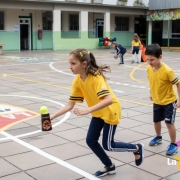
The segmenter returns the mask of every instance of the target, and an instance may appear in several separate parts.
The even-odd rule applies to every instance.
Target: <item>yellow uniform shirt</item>
[[[140,46],[141,43],[140,40],[136,42],[134,39],[132,42],[132,46]]]
[[[118,124],[120,120],[121,114],[121,107],[119,101],[116,97],[104,78],[100,75],[92,76],[94,75],[89,74],[84,82],[79,75],[77,75],[72,84],[71,94],[70,97],[69,101],[82,103],[84,99],[86,100],[88,107],[89,107],[93,106],[101,101],[101,98],[107,95],[111,95],[113,102],[112,104],[102,109],[95,111],[91,113],[93,117],[95,117],[103,119],[106,123],[114,125]]]
[[[162,105],[166,105],[171,103],[175,101],[177,99],[175,91],[173,87],[173,85],[177,84],[179,81],[179,79],[175,74],[171,68],[166,65],[167,64],[162,63],[161,67],[156,71],[155,72],[151,66],[148,66],[147,68],[148,78],[149,80],[150,90],[152,97],[153,102],[156,104]]]

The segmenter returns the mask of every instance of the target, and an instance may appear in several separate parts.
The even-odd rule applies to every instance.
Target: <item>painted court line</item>
[[[139,88],[144,88],[145,90],[145,88],[149,89],[149,87],[136,85],[124,83],[121,83],[112,81],[108,81],[109,84],[115,84],[119,85],[128,86]]]
[[[57,104],[63,107],[65,105],[59,102],[48,99],[37,97],[28,96],[12,95],[0,95],[0,96],[5,97],[17,97],[31,99],[37,99],[50,102]],[[63,118],[59,121],[52,125],[53,128],[61,124],[68,119],[71,113],[69,112],[67,112]],[[36,130],[38,131],[35,131],[28,133],[23,134],[15,136],[16,137],[22,137],[27,136],[38,133],[43,132],[40,130]],[[7,138],[0,138],[0,141],[7,140],[9,139]]]
[[[79,174],[83,176],[84,177],[88,178],[90,180],[99,180],[99,178],[97,178],[94,176],[74,166],[62,160],[43,151],[38,148],[27,143],[5,132],[1,132],[1,134],[14,141],[28,148],[42,156],[46,157],[46,158],[59,164]]]
[[[125,92],[123,91],[117,90],[113,90],[113,91],[121,93]]]
[[[43,64],[48,63],[49,65],[49,62],[40,62],[36,63],[26,62],[28,63],[23,63],[19,64],[21,63],[16,64],[2,65],[0,65],[0,67],[9,66],[18,66],[25,65],[38,64]],[[58,61],[61,62],[68,62],[66,61]],[[57,62],[57,61],[56,60],[56,62]]]
[[[147,87],[146,87],[135,85],[128,84],[111,81],[108,81],[108,83],[113,84],[121,85],[126,86],[130,86],[140,88],[149,88]],[[53,64],[55,63],[53,62],[49,64],[49,67],[55,71],[56,71],[60,73],[65,74],[71,76],[75,76],[73,77],[77,76],[69,73],[67,73],[62,71],[55,68],[54,68]]]
[[[62,71],[55,68],[54,68],[53,64],[55,63],[53,62],[49,64],[49,67],[55,71],[59,72],[60,73],[65,74],[71,76],[75,76],[73,77],[77,76],[69,73],[67,73]]]
[[[21,135],[15,136],[13,136],[5,132],[0,132],[0,134],[1,134],[7,137],[3,138],[0,139],[1,140],[6,140],[10,139],[26,147],[43,156],[65,167],[91,180],[99,180],[99,178],[97,178],[94,176],[72,165],[62,160],[47,153],[34,146],[31,145],[17,138],[20,137],[26,136],[41,132],[41,130],[40,130],[29,133],[26,133]],[[11,95],[0,95],[1,96],[7,96],[12,97],[12,96],[25,98],[36,99],[47,101],[64,106],[64,105],[58,102],[51,100],[43,98],[27,96]],[[53,127],[54,127],[62,123],[69,117],[70,113],[69,111],[61,120],[53,125]]]

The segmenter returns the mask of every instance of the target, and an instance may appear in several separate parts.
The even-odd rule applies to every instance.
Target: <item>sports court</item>
[[[10,52],[6,51],[0,58],[0,125],[1,129],[0,136],[0,180],[88,180],[99,180],[91,174],[104,167],[100,161],[86,145],[86,135],[91,115],[79,117],[70,112],[52,121],[53,125],[53,130],[48,132],[41,132],[41,121],[39,109],[42,105],[47,106],[51,115],[68,102],[72,81],[74,77],[69,68],[68,60],[68,51],[34,51]],[[125,61],[125,65],[118,65],[119,60],[113,58],[114,49],[101,49],[97,50],[92,50],[97,60],[98,64],[108,64],[111,68],[111,73],[106,74],[109,83],[114,92],[119,99],[122,107],[122,115],[121,122],[118,126],[115,136],[115,140],[136,143],[142,142],[145,146],[145,159],[143,164],[138,167],[135,166],[133,153],[107,152],[116,166],[116,175],[108,175],[100,179],[105,180],[176,180],[180,179],[180,161],[175,162],[175,156],[167,157],[165,153],[166,149],[169,144],[169,136],[164,122],[162,130],[163,143],[155,147],[149,147],[149,142],[154,135],[154,130],[152,116],[152,103],[149,99],[149,89],[147,81],[146,69],[147,63],[131,64],[132,57],[129,48],[124,57]],[[180,78],[180,59],[178,50],[169,50],[165,49],[163,52],[163,61],[172,68]],[[177,140],[180,140],[180,110],[179,108],[176,116]],[[75,106],[87,106],[84,102]],[[180,151],[175,155],[180,158]]]

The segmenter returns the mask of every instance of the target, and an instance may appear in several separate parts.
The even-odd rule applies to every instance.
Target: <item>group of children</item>
[[[144,43],[142,42],[144,41],[140,41],[140,39],[137,33],[135,33],[132,38],[132,63],[139,63],[141,62],[141,58],[145,63],[146,59],[145,52],[146,51],[146,47]],[[120,58],[120,63],[118,64],[124,64],[124,55],[126,52],[127,51],[125,47],[120,44],[115,43],[117,42],[112,42],[112,47],[117,51],[115,56]],[[139,57],[139,50],[141,50],[141,57]],[[136,55],[136,59],[135,57]]]
[[[92,117],[87,134],[86,141],[87,144],[104,165],[104,168],[97,171],[94,175],[100,177],[110,174],[114,174],[116,171],[116,167],[105,151],[122,152],[130,152],[134,154],[135,158],[135,164],[138,166],[142,164],[144,157],[144,145],[141,143],[133,143],[118,142],[114,141],[114,138],[117,126],[119,124],[121,116],[121,107],[118,99],[108,84],[104,73],[110,70],[110,67],[106,65],[99,66],[96,62],[94,55],[86,49],[75,49],[69,55],[69,63],[72,73],[77,75],[73,81],[69,100],[66,106],[61,109],[51,116],[51,121],[52,120],[65,113],[72,110],[77,116],[81,116],[91,114]],[[176,143],[176,130],[174,125],[175,119],[175,113],[177,108],[180,107],[180,82],[178,77],[174,73],[172,69],[165,64],[161,62],[162,56],[162,52],[161,47],[157,44],[152,44],[147,47],[145,52],[146,60],[149,65],[147,68],[147,72],[150,86],[150,98],[153,102],[153,118],[156,135],[149,143],[150,146],[154,146],[162,143],[161,128],[161,121],[165,120],[169,133],[171,142],[167,149],[166,154],[169,155],[174,155],[178,150]],[[117,50],[117,54],[121,54],[121,58],[126,51],[126,50],[119,45],[113,43],[114,46]],[[82,103],[85,98],[88,107],[84,108],[80,107],[75,107],[75,103]],[[175,94],[173,87],[173,85],[177,85],[178,99]],[[102,130],[103,130],[102,145],[98,142]],[[139,52],[135,44],[133,44],[133,52]],[[123,57],[121,63],[123,63]]]

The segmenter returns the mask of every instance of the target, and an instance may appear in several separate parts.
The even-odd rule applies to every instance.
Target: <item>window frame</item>
[[[53,29],[53,12],[51,11],[46,11],[42,12],[42,30],[45,31],[52,31]],[[48,26],[47,15],[46,18],[46,22],[47,20],[46,25],[47,25],[46,29],[44,29],[44,25],[43,14],[44,14],[48,13],[46,14],[51,13],[51,21],[50,19],[51,23],[51,27],[49,30]]]
[[[174,39],[180,39],[180,19],[178,19],[176,20],[172,20],[171,31],[171,38]],[[176,23],[178,21],[179,22],[178,27],[179,25],[179,31],[174,33],[173,30],[174,27],[173,26],[174,21]],[[174,25],[176,25],[175,23]],[[176,36],[177,36],[177,37],[176,38]]]
[[[69,14],[69,31],[79,31],[79,14]],[[78,22],[77,29],[74,28],[74,24],[72,30],[71,27],[70,22],[71,24],[70,20],[71,18],[70,17],[72,16],[77,16],[78,18],[77,17]]]
[[[115,16],[114,21],[115,19],[115,26],[114,30],[117,32],[129,32],[130,28],[130,23],[129,25],[130,19],[128,16]],[[117,21],[116,20],[118,17],[121,21],[124,17],[124,22],[120,22],[120,26],[117,26]],[[127,22],[127,26],[126,24],[127,28],[127,30],[123,30],[123,29],[122,23],[126,22]],[[121,28],[116,28],[119,27]]]

